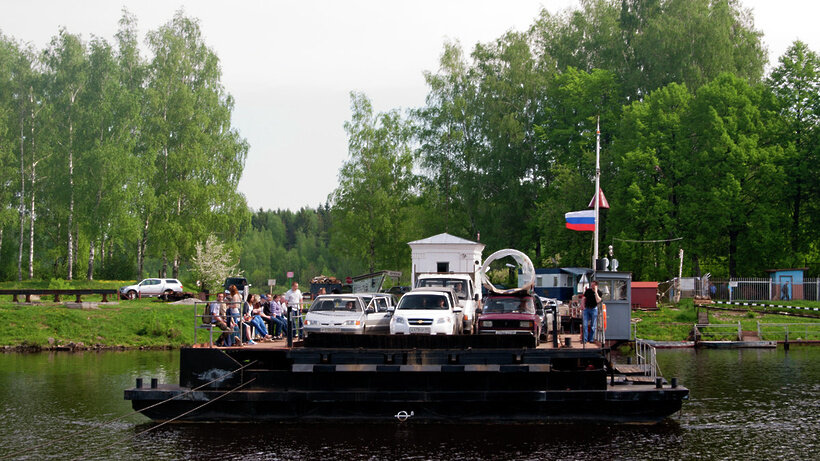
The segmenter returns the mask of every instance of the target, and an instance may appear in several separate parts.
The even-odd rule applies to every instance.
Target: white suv
[[[462,327],[463,331],[471,334],[476,331],[476,317],[475,312],[481,305],[480,295],[475,290],[471,276],[467,274],[453,273],[449,274],[441,273],[433,273],[429,274],[419,274],[416,286],[417,288],[428,287],[450,287],[454,289],[457,296],[456,302],[462,311]]]
[[[441,289],[425,289],[421,288],[412,291],[404,295],[399,302],[390,321],[389,328],[391,334],[420,334],[433,335],[437,334],[452,335],[458,334],[462,331],[461,308],[455,303],[452,291],[445,291]]]
[[[176,279],[170,279],[150,278],[144,280],[137,284],[119,288],[120,296],[127,299],[134,299],[138,297],[155,297],[171,295],[176,292],[183,292],[183,285]]]

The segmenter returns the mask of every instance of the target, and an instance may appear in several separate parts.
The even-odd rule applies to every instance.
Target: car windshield
[[[492,297],[485,302],[484,313],[521,313],[534,314],[535,310],[532,298],[528,297],[518,298],[520,297]]]
[[[452,287],[456,292],[459,299],[468,299],[468,294],[465,281],[459,280],[440,278],[426,278],[421,280],[417,283],[419,287]]]
[[[316,300],[310,307],[309,312],[361,312],[362,310],[356,298],[350,297],[335,297],[333,298],[321,298]]]
[[[411,310],[424,310],[422,309],[435,310],[441,309],[445,310],[449,309],[445,295],[421,294],[419,295],[405,295],[399,303],[396,309]]]

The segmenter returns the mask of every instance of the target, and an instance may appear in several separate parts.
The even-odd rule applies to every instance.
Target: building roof
[[[458,237],[452,235],[447,233],[443,233],[423,239],[414,241],[408,243],[408,245],[425,244],[452,244],[475,245],[479,245],[484,246],[483,244],[471,241]]]
[[[805,271],[809,270],[808,266],[803,268],[793,268],[773,269],[768,269],[764,271],[766,272],[773,272],[794,271]]]
[[[641,282],[633,281],[631,284],[632,288],[657,288],[658,286],[658,282],[651,282],[653,281],[645,282]]]
[[[574,275],[585,275],[589,274],[593,272],[592,269],[588,268],[572,267],[567,267],[565,268],[561,268],[562,271],[573,274]]]

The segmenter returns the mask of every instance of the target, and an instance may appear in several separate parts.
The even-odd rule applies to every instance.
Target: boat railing
[[[636,338],[635,343],[636,363],[642,370],[644,375],[651,377],[653,381],[659,376],[661,375],[657,361],[656,347],[642,339]]]
[[[214,347],[213,337],[214,329],[215,327],[221,336],[222,330],[214,323],[209,320],[213,316],[208,312],[205,311],[211,303],[220,302],[220,301],[194,301],[194,317],[193,340],[193,345],[198,343],[198,330],[204,330],[208,331],[209,337],[209,347]],[[226,311],[231,304],[242,304],[242,301],[221,301],[222,304],[226,304]],[[248,322],[240,321],[241,326],[240,333],[244,330],[244,325]]]
[[[813,341],[820,340],[820,322],[786,323],[762,323],[757,321],[757,333],[758,337],[761,341],[765,340],[802,341]]]
[[[731,340],[742,341],[743,339],[741,322],[739,321],[735,324],[702,324],[698,323],[694,324],[693,331],[694,341],[703,341],[705,336],[711,340]]]

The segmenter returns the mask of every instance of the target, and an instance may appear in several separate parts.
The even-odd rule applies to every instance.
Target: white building
[[[411,271],[411,285],[416,286],[417,273],[464,273],[473,274],[476,287],[480,286],[479,282],[475,276],[481,267],[482,263],[482,253],[485,245],[457,237],[446,233],[442,233],[425,239],[410,242],[412,266]]]

